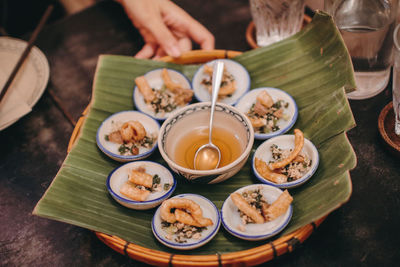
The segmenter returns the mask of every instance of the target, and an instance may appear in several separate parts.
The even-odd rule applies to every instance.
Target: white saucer
[[[173,240],[169,240],[164,236],[167,234],[165,230],[164,231],[161,224],[162,220],[160,214],[160,207],[158,208],[153,217],[152,222],[152,230],[154,235],[158,241],[167,246],[171,248],[182,250],[188,250],[192,249],[197,248],[204,245],[210,241],[217,233],[219,229],[221,223],[221,219],[218,210],[213,202],[204,197],[200,195],[194,194],[182,194],[172,197],[175,198],[185,198],[190,199],[196,202],[201,207],[203,214],[204,218],[209,218],[213,221],[213,225],[208,226],[206,230],[202,231],[202,237],[197,240],[192,238],[188,239],[187,243],[178,243]]]
[[[270,95],[274,102],[279,100],[283,100],[290,105],[284,109],[284,113],[288,118],[287,120],[279,119],[277,123],[280,129],[274,132],[268,133],[257,133],[255,130],[255,139],[262,140],[268,139],[285,133],[290,130],[295,123],[297,119],[298,115],[298,109],[295,101],[291,95],[281,89],[269,87],[263,87],[257,88],[251,90],[242,97],[235,106],[239,110],[246,114],[252,106],[252,105],[256,103],[256,98],[262,91],[266,91]]]
[[[306,138],[304,138],[304,145],[301,151],[301,153],[305,154],[308,158],[312,160],[310,170],[304,174],[301,178],[293,181],[280,184],[275,183],[264,178],[259,174],[255,167],[255,159],[256,157],[268,163],[268,162],[272,160],[272,153],[270,149],[272,144],[276,144],[279,148],[284,149],[294,149],[294,135],[287,134],[274,137],[263,142],[256,150],[253,156],[252,163],[252,168],[255,175],[257,179],[263,183],[267,184],[281,188],[291,188],[296,187],[301,185],[310,179],[313,175],[317,169],[319,164],[319,157],[318,150],[312,142]]]
[[[237,87],[235,91],[231,96],[218,100],[218,102],[233,105],[250,89],[250,76],[246,68],[239,63],[233,60],[227,59],[217,59],[224,62],[224,68],[235,78]],[[193,77],[192,82],[192,87],[194,91],[194,95],[199,102],[206,102],[211,101],[211,96],[206,87],[200,83],[208,76],[203,73],[204,64],[196,71]],[[212,66],[216,60],[205,63],[206,65]]]
[[[288,224],[292,216],[292,205],[290,205],[286,212],[274,220],[260,224],[248,224],[244,226],[242,223],[238,209],[229,196],[225,201],[221,209],[222,224],[227,231],[238,238],[251,241],[261,240],[269,238],[281,232]],[[260,189],[260,192],[268,203],[270,204],[276,200],[283,191],[279,188],[263,184],[255,184],[243,187],[235,191],[236,192],[241,194],[243,191]],[[244,227],[241,231],[240,226]]]
[[[174,191],[176,187],[176,181],[174,177],[168,169],[161,164],[149,161],[135,161],[123,165],[114,169],[109,175],[106,182],[107,188],[112,197],[119,203],[124,206],[133,209],[140,210],[144,210],[153,208],[157,206],[171,195]],[[160,182],[162,190],[158,192],[152,192],[145,201],[135,201],[126,197],[120,193],[120,189],[123,184],[128,180],[128,176],[131,171],[140,167],[144,167],[147,173],[153,176],[157,174],[160,178]],[[170,184],[168,190],[164,190],[163,185],[166,184]]]
[[[20,101],[24,103],[29,107],[32,108],[40,98],[46,88],[49,79],[50,71],[49,64],[46,57],[40,49],[34,46],[15,78],[7,94],[8,94],[15,88],[21,88],[24,90],[19,94],[21,98]],[[0,71],[4,74],[3,78],[7,79],[27,45],[27,42],[19,39],[7,37],[0,37]],[[0,131],[11,125],[27,113],[12,119],[4,124],[0,125]],[[1,80],[0,83],[2,85],[6,82]]]
[[[179,106],[171,112],[168,112],[164,114],[159,113],[155,113],[153,109],[152,109],[146,104],[143,96],[137,86],[135,86],[133,94],[133,99],[135,107],[140,111],[150,116],[155,119],[160,121],[164,121],[172,112],[180,108]],[[159,68],[160,69],[155,69],[148,72],[144,75],[148,83],[151,88],[159,89],[163,86],[164,82],[161,75],[163,69]],[[185,89],[191,89],[191,85],[187,77],[181,73],[175,70],[171,69],[167,69],[168,73],[171,78],[171,80],[182,85]]]
[[[106,136],[113,131],[115,127],[114,123],[121,122],[119,123],[124,123],[131,120],[135,120],[140,122],[146,130],[147,135],[154,134],[158,138],[160,127],[159,123],[155,120],[149,116],[143,113],[136,111],[129,110],[125,111],[118,112],[112,115],[105,119],[97,130],[96,139],[97,144],[100,150],[108,156],[113,159],[120,162],[127,162],[144,159],[152,154],[156,150],[157,146],[157,140],[154,141],[153,146],[149,148],[139,147],[139,155],[121,155],[118,151],[120,145],[106,140]]]

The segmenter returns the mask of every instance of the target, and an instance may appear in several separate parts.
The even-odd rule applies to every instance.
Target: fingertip
[[[133,56],[135,57],[133,58],[142,59],[150,58],[150,56],[148,57],[146,56],[142,53],[139,52]]]
[[[165,52],[169,55],[175,58],[179,57],[180,55],[181,57],[181,52],[178,46],[179,45],[170,45],[165,48]]]
[[[180,52],[178,41],[170,30],[165,24],[164,22],[158,20],[154,20],[151,24],[148,25],[149,30],[157,41],[158,43],[167,54],[175,58],[180,56],[181,54],[181,50]]]
[[[161,58],[162,57],[167,55],[165,51],[160,47],[159,47],[156,52],[154,57],[151,59],[156,60],[160,60]]]
[[[149,44],[145,44],[143,47],[134,57],[140,59],[147,59],[151,57],[155,54],[156,49],[155,45]]]
[[[207,36],[202,40],[201,44],[200,42],[200,47],[205,50],[211,50],[215,49],[215,37],[211,34]]]

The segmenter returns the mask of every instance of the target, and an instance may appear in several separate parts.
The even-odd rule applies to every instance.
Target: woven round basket
[[[311,234],[324,220],[326,216],[318,220],[302,227],[296,230],[291,233],[272,240],[267,240],[265,244],[254,248],[230,253],[207,255],[187,255],[173,254],[146,248],[126,241],[116,236],[95,232],[98,238],[112,249],[131,258],[148,264],[160,266],[221,266],[230,265],[251,266],[263,263],[271,260],[283,254],[293,251],[297,246],[305,241]],[[217,50],[205,51],[198,50],[185,53],[180,58],[165,57],[160,59],[165,62],[171,62],[181,64],[191,64],[207,62],[214,59],[231,58],[241,54],[242,52],[222,50]],[[68,149],[68,153],[71,149],[79,136],[80,130],[90,106],[90,103],[80,117],[74,129],[69,142]]]
[[[393,107],[393,103],[392,101],[386,105],[382,110],[380,113],[378,120],[378,128],[382,138],[383,138],[387,147],[392,154],[398,157],[400,157],[400,137],[395,134],[394,126],[395,124],[395,116]]]

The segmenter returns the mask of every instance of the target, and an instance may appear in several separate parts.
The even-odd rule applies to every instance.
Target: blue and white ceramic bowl
[[[133,93],[133,99],[135,107],[140,111],[148,115],[157,120],[162,121],[166,119],[172,112],[162,113],[157,113],[150,107],[145,103],[144,98],[137,86],[135,86]],[[161,75],[163,69],[155,69],[144,74],[144,76],[151,88],[158,90],[164,85],[164,82]],[[191,89],[191,84],[189,80],[186,76],[179,72],[175,70],[171,69],[167,69],[172,81],[181,84],[184,88]],[[177,107],[178,110],[181,107]]]
[[[245,114],[249,111],[253,104],[255,104],[257,96],[263,91],[267,91],[267,92],[272,98],[274,102],[282,100],[288,103],[288,107],[284,109],[283,118],[279,119],[276,126],[279,126],[279,130],[273,132],[267,133],[262,133],[255,131],[255,139],[262,140],[268,139],[285,133],[290,130],[295,123],[297,119],[298,115],[298,108],[295,101],[291,95],[284,91],[280,89],[268,87],[262,87],[260,88],[256,88],[251,90],[242,97],[235,106],[237,108]]]
[[[279,148],[284,149],[294,149],[294,135],[285,135],[277,136],[263,142],[256,150],[253,156],[252,165],[253,171],[257,179],[263,183],[277,187],[282,188],[291,188],[299,186],[304,183],[310,179],[317,169],[319,164],[319,155],[317,149],[311,141],[304,137],[304,145],[302,149],[301,153],[305,154],[311,161],[311,167],[309,171],[304,174],[301,178],[293,181],[280,184],[275,183],[264,178],[262,176],[255,168],[255,159],[256,157],[266,162],[267,163],[272,160],[272,153],[270,149],[271,145],[276,144]]]
[[[139,210],[144,210],[153,208],[161,204],[165,200],[171,196],[176,187],[176,180],[168,169],[160,164],[149,161],[137,161],[133,162],[127,163],[113,170],[109,175],[106,182],[107,189],[113,198],[120,204],[128,208]],[[144,167],[147,173],[153,176],[157,174],[160,177],[161,191],[157,192],[151,192],[148,198],[144,201],[135,201],[121,194],[120,191],[121,186],[128,180],[129,175],[132,170],[139,168],[140,167]],[[163,188],[165,184],[166,188]]]
[[[221,215],[223,227],[230,233],[235,236],[242,239],[252,241],[263,240],[271,237],[282,231],[287,225],[291,219],[293,210],[291,204],[286,212],[274,220],[272,221],[261,224],[251,224],[243,225],[238,209],[229,196],[225,201],[221,209]],[[254,190],[259,189],[261,194],[263,195],[266,200],[270,204],[276,200],[283,191],[281,189],[271,186],[263,184],[253,184],[241,188],[235,191],[240,194],[248,190]]]
[[[162,124],[158,141],[158,145],[160,153],[163,158],[172,170],[189,180],[189,181],[201,183],[219,183],[231,177],[241,169],[247,161],[251,151],[254,141],[254,132],[250,122],[247,116],[232,106],[221,103],[216,104],[214,116],[214,125],[224,129],[233,135],[241,148],[240,156],[227,165],[211,170],[196,170],[184,167],[176,163],[174,160],[176,153],[180,153],[179,148],[179,141],[192,132],[197,129],[208,129],[209,123],[211,102],[202,102],[200,103],[192,104],[176,111]]]
[[[235,91],[232,95],[219,100],[217,101],[219,102],[231,105],[234,105],[250,88],[250,76],[247,70],[239,63],[233,60],[227,59],[217,59],[224,62],[224,68],[235,78],[237,87]],[[207,89],[201,82],[209,76],[203,73],[204,65],[202,65],[197,71],[194,75],[192,81],[192,87],[194,91],[194,95],[199,102],[204,102],[211,101],[211,95]],[[207,62],[206,65],[214,66],[212,65],[218,60],[212,60],[214,61]]]
[[[136,111],[121,111],[110,116],[104,120],[98,129],[96,137],[96,141],[99,148],[104,153],[111,158],[117,161],[122,162],[128,162],[143,159],[149,156],[154,152],[157,147],[157,140],[154,141],[153,145],[149,148],[139,147],[139,155],[120,155],[119,150],[120,144],[114,143],[107,140],[106,136],[117,129],[119,126],[128,121],[139,121],[144,127],[148,136],[150,134],[158,137],[160,126],[158,122],[149,116],[140,112]]]
[[[175,198],[186,198],[192,200],[200,205],[203,213],[203,217],[209,218],[213,221],[213,225],[207,227],[207,229],[201,232],[202,235],[200,239],[188,239],[186,243],[179,243],[173,240],[166,238],[167,232],[163,229],[161,224],[162,220],[160,214],[160,207],[158,208],[153,217],[152,222],[152,229],[153,233],[157,240],[166,246],[176,249],[183,250],[188,250],[197,248],[204,245],[210,241],[217,233],[219,229],[221,223],[221,219],[217,208],[213,202],[206,198],[200,195],[194,194],[183,194],[172,197]]]

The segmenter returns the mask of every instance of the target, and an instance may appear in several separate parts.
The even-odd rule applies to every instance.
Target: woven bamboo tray
[[[250,249],[229,253],[209,255],[188,255],[172,254],[143,247],[126,241],[116,236],[106,234],[99,232],[95,232],[96,236],[107,245],[114,250],[131,258],[148,264],[160,266],[227,266],[231,265],[252,266],[266,262],[286,253],[294,250],[299,244],[303,243],[324,220],[326,216],[317,220],[296,230],[291,233],[280,237],[274,240],[269,240],[263,245]],[[183,64],[203,63],[214,59],[231,58],[241,54],[241,52],[224,50],[203,51],[199,50],[185,53],[180,58],[165,57],[161,59],[162,61]],[[68,147],[69,153],[79,136],[80,130],[85,120],[90,104],[85,110],[84,110],[75,127],[71,136]]]

